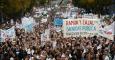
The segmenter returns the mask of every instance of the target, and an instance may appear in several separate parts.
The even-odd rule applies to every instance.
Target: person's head
[[[105,49],[104,51],[104,55],[107,55],[108,53],[108,49]]]

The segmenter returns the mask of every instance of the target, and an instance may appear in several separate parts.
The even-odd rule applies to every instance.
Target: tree
[[[1,8],[0,9],[2,12],[4,17],[13,18],[19,18],[25,14],[27,12],[31,11],[33,7],[34,6],[38,3],[35,2],[39,2],[40,4],[44,4],[49,0],[0,0],[0,7],[3,7]]]
[[[44,6],[50,2],[50,0],[37,0],[40,6],[44,5],[42,6]]]
[[[5,4],[1,6],[3,6],[2,10],[4,15],[10,18],[18,17],[22,15],[22,11],[23,13],[27,11],[28,8],[30,8],[31,2],[33,0],[2,0],[2,3]]]
[[[112,4],[112,0],[73,0],[73,5],[75,6],[79,6],[77,7],[83,8],[87,10],[88,8],[88,10],[92,10],[93,13],[104,14],[102,13],[107,14],[108,10],[107,12],[108,7]]]

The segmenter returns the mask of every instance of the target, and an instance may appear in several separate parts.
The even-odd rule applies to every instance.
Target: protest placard
[[[107,26],[103,28],[100,28],[98,34],[98,35],[106,38],[110,40],[114,40],[114,34],[115,36],[114,28],[114,24],[115,22],[111,23],[113,24]]]
[[[47,41],[51,39],[49,37],[50,35],[50,29],[46,29],[45,32],[46,39]]]
[[[22,17],[22,28],[24,28],[26,32],[32,32],[33,31],[33,27],[35,24],[35,22],[33,18],[32,17],[26,18],[28,17],[24,17],[23,19]]]
[[[5,30],[1,30],[1,42],[6,42],[4,41],[9,39],[12,40],[14,37],[15,39],[15,30],[14,25],[12,28]]]
[[[42,32],[41,37],[41,46],[44,46],[47,39],[47,37],[44,32],[43,34]]]
[[[28,24],[30,25],[25,26],[25,31],[28,32],[32,32],[33,30],[33,24]]]
[[[47,19],[42,19],[41,22],[43,23],[47,22]]]
[[[72,37],[81,36],[85,37],[92,36],[96,35],[98,32],[99,27],[98,24],[99,26],[98,22],[99,24],[99,19],[90,19],[84,18],[80,18],[78,19],[64,19],[63,22],[63,31],[64,37]]]
[[[63,25],[63,19],[59,18],[55,18],[54,21],[54,25],[57,26]]]
[[[99,33],[98,31],[99,36],[105,37],[106,38],[110,40],[114,40],[114,34],[113,36],[111,31],[99,30]]]

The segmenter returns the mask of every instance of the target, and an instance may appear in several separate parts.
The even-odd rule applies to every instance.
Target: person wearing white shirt
[[[13,19],[12,18],[10,22],[12,26],[14,23]]]
[[[32,56],[34,54],[34,50],[32,48],[31,52]]]
[[[53,60],[50,58],[46,58],[46,60]]]
[[[34,57],[30,57],[30,59],[28,60],[34,60]]]
[[[107,54],[109,54],[107,49],[106,51],[105,49],[104,54],[104,60],[110,60],[109,57],[109,55]]]
[[[36,59],[40,59],[40,56],[38,55],[36,55]]]
[[[14,60],[13,56],[12,58],[11,56],[10,60]]]
[[[27,54],[31,54],[31,53],[30,49],[27,49]]]
[[[113,59],[114,60],[115,60],[115,54]]]
[[[108,56],[105,56],[104,60],[110,60]]]
[[[56,47],[57,42],[56,41],[52,41],[53,45],[54,50]]]

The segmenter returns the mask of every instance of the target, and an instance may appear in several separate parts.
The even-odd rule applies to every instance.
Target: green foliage
[[[96,12],[101,12],[102,11],[106,8],[112,4],[112,0],[73,0],[74,7],[75,6],[76,6],[87,9],[91,9]]]
[[[48,2],[52,0],[0,0],[0,10],[2,13],[4,17],[13,18],[15,18],[20,17],[24,15],[24,13],[29,12],[31,11],[33,6],[35,6],[39,4],[40,5],[45,5],[46,3],[50,3]]]
[[[33,6],[37,5],[38,2],[40,5],[44,5],[46,3],[50,1],[48,0],[0,0],[0,9],[4,15],[6,17],[13,18],[20,17],[24,15],[24,13],[31,11]]]
[[[4,5],[0,5],[4,8],[1,9],[4,15],[11,18],[16,17],[18,17],[22,15],[22,13],[27,12],[27,9],[30,8],[31,5],[33,0],[0,0],[3,2],[0,2]]]
[[[39,3],[39,5],[44,5],[48,3],[50,1],[48,0],[37,0]]]

